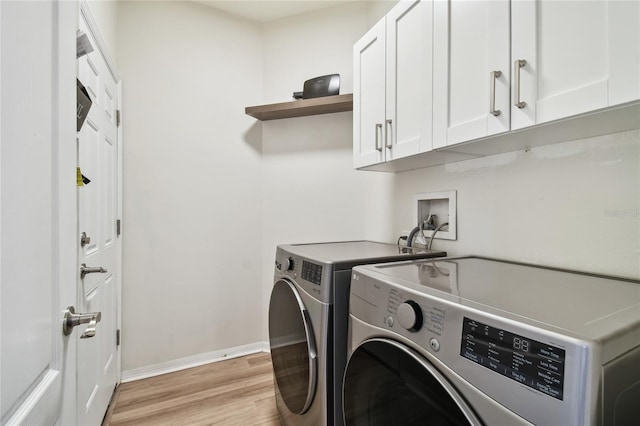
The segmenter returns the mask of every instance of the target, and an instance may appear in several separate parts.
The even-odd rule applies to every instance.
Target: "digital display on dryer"
[[[462,339],[460,352],[461,356],[513,380],[560,400],[563,400],[563,392],[565,357],[565,350],[560,348],[502,330],[465,317],[463,321]]]
[[[306,280],[314,284],[320,285],[322,277],[322,266],[313,263],[308,261],[304,260],[302,264],[301,277]]]

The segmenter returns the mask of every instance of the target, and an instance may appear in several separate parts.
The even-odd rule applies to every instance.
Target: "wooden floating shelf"
[[[352,111],[353,107],[353,94],[344,94],[342,95],[330,96],[308,99],[297,100],[288,102],[256,106],[245,107],[245,113],[259,120],[264,121],[276,119],[288,118],[331,113],[339,112]]]

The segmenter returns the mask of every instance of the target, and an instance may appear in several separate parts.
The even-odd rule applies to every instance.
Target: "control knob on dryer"
[[[408,330],[413,332],[418,331],[422,328],[423,322],[423,316],[422,311],[419,305],[415,301],[409,300],[399,305],[397,312],[398,320],[401,326]]]
[[[284,259],[282,266],[282,271],[290,271],[294,269],[295,265],[294,261],[292,257],[287,257],[289,258]]]

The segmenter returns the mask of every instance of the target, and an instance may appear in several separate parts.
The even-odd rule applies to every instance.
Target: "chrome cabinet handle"
[[[375,144],[376,150],[380,151],[381,152],[382,151],[382,147],[380,143],[379,145],[379,138],[378,136],[380,131],[381,134],[382,128],[382,124],[378,123],[375,126]]]
[[[392,143],[389,142],[388,132],[387,132],[392,123],[392,119],[387,119],[385,122],[385,146],[387,149],[391,149],[392,147]]]
[[[520,100],[520,69],[526,65],[526,60],[515,60],[514,66],[515,76],[515,90],[514,88],[515,96],[515,101],[514,106],[520,109],[524,108],[526,106],[526,102]]]
[[[96,332],[96,324],[101,321],[101,312],[88,313],[84,314],[76,314],[74,306],[69,306],[65,311],[63,322],[63,331],[64,335],[69,335],[73,330],[73,328],[81,324],[89,324],[86,330],[80,337],[82,339],[94,337]]]
[[[85,263],[82,263],[80,268],[81,278],[82,280],[87,274],[94,273],[106,273],[107,271],[105,268],[101,267],[87,267]]]
[[[501,71],[491,71],[490,88],[490,114],[497,117],[497,116],[501,115],[501,111],[495,109],[495,80],[502,75]]]

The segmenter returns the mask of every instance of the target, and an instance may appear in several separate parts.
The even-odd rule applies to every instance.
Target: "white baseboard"
[[[270,352],[269,347],[269,342],[262,341],[246,345],[205,353],[195,355],[148,366],[138,368],[122,372],[121,383],[124,383],[165,374],[182,370],[206,364],[248,355],[261,352]]]

